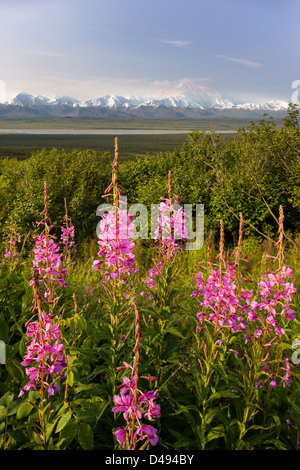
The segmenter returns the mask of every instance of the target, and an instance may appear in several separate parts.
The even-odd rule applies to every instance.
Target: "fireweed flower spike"
[[[75,228],[70,217],[68,215],[67,204],[66,199],[64,199],[65,207],[65,215],[63,219],[63,224],[61,228],[61,242],[64,247],[65,252],[64,257],[67,264],[69,264],[71,259],[71,252],[75,253],[76,252],[75,245]]]
[[[94,261],[93,266],[93,270],[102,272],[107,280],[112,280],[114,287],[116,291],[117,280],[126,280],[130,274],[137,271],[135,260],[134,249],[133,234],[134,225],[131,221],[133,216],[128,215],[126,209],[120,208],[120,198],[121,192],[118,186],[118,160],[119,156],[118,145],[118,140],[116,137],[115,142],[115,158],[113,163],[112,178],[112,182],[106,190],[104,197],[111,196],[108,191],[113,190],[113,208],[108,213],[104,213],[100,223],[100,233],[98,242],[100,249],[98,253],[99,259]]]
[[[10,238],[8,242],[5,247],[4,258],[2,261],[3,264],[9,264],[10,267],[13,267],[14,263],[17,261],[18,255],[17,243],[21,243],[21,238],[20,234],[16,232],[16,228],[15,225],[12,231],[11,230]]]
[[[168,198],[162,198],[159,207],[158,227],[154,234],[159,239],[158,249],[159,253],[158,258],[153,260],[154,265],[148,272],[148,276],[143,281],[144,285],[151,290],[157,290],[157,282],[155,278],[162,277],[162,273],[165,263],[171,265],[174,261],[178,250],[183,250],[181,243],[187,239],[187,232],[185,216],[183,209],[179,204],[180,197],[174,195],[175,200],[173,205],[172,196],[173,196],[171,182],[172,184],[171,172],[168,173]],[[143,290],[140,295],[145,296],[147,293]],[[153,297],[151,293],[148,298],[153,299]]]
[[[55,316],[53,312],[58,298],[55,298],[55,289],[61,286],[66,286],[64,276],[69,271],[65,269],[61,269],[61,257],[59,245],[55,243],[54,238],[50,233],[50,229],[52,225],[48,215],[48,199],[47,186],[45,182],[44,187],[44,203],[43,220],[36,224],[45,226],[41,235],[37,236],[34,251],[32,280],[28,283],[33,287],[34,293],[34,297],[32,311],[37,313],[26,323],[27,331],[27,337],[32,339],[27,344],[27,350],[22,365],[26,367],[26,374],[29,376],[30,380],[21,391],[20,396],[30,389],[36,390],[39,383],[40,384],[43,398],[44,391],[44,387],[48,386],[48,395],[54,395],[58,390],[57,379],[62,377],[62,371],[67,365],[65,359],[62,354],[64,347],[60,339],[60,330],[58,326],[54,321]],[[37,320],[33,321],[34,316],[37,316]]]
[[[147,378],[150,380],[156,380],[156,377],[139,377],[138,373],[138,369],[140,358],[141,336],[140,323],[140,314],[137,305],[133,299],[135,314],[135,334],[134,361],[132,366],[126,363],[117,369],[129,368],[131,371],[131,375],[130,379],[125,376],[122,384],[118,387],[120,390],[120,395],[115,395],[113,398],[116,406],[111,411],[115,413],[123,412],[123,416],[126,422],[126,425],[116,430],[115,435],[117,440],[123,449],[132,450],[136,449],[137,443],[142,443],[140,449],[144,449],[149,442],[152,445],[156,445],[159,439],[157,435],[157,431],[153,426],[141,423],[142,418],[146,418],[150,420],[160,417],[160,407],[155,403],[156,397],[156,391],[148,391],[142,392],[139,388],[139,378]]]
[[[55,241],[56,237],[50,233],[52,226],[48,213],[48,195],[46,181],[44,184],[44,211],[41,213],[44,214],[44,218],[41,222],[37,222],[38,227],[42,224],[44,225],[44,229],[41,234],[36,237],[36,244],[34,250],[34,254],[33,265],[37,270],[40,277],[40,283],[43,284],[44,290],[44,297],[48,299],[49,305],[52,305],[52,311],[58,298],[55,298],[55,290],[61,286],[67,287],[65,281],[64,277],[68,272],[68,270],[62,268],[62,255],[60,252],[60,245]],[[33,281],[30,281],[31,286]]]
[[[159,238],[161,254],[160,261],[164,261],[171,262],[174,257],[177,250],[182,248],[178,240],[184,241],[187,237],[187,230],[185,225],[185,221],[183,208],[179,206],[179,196],[174,195],[175,199],[173,205],[172,180],[171,171],[169,171],[168,178],[168,198],[162,198],[159,207],[158,229],[156,230],[155,235]]]

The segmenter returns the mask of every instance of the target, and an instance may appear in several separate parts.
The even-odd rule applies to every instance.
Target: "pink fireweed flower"
[[[274,389],[277,387],[276,381],[274,378],[270,383],[270,387]]]
[[[281,318],[285,318],[285,320],[295,320],[294,311],[290,307],[290,303],[296,291],[293,281],[288,280],[293,277],[292,269],[284,265],[275,274],[269,273],[263,275],[261,280],[258,285],[259,288],[257,293],[261,300],[259,303],[259,309],[265,313],[266,322],[272,325],[276,335],[284,335],[284,328],[280,327],[278,323]]]
[[[159,239],[159,247],[160,253],[159,260],[154,260],[155,266],[148,270],[148,276],[142,281],[149,290],[157,291],[157,285],[156,278],[161,277],[165,261],[174,259],[177,250],[182,250],[182,241],[186,240],[187,234],[186,223],[183,210],[177,203],[172,206],[169,199],[161,198],[162,200],[159,207],[160,213],[158,220],[159,224],[158,228],[155,232],[155,236]],[[152,300],[153,296],[150,291],[148,294],[149,299]],[[147,292],[143,291],[139,295],[145,296]]]
[[[144,279],[142,280],[143,284],[147,287],[147,292],[143,291],[139,295],[144,296],[148,294],[149,299],[153,300],[153,295],[148,291],[151,290],[156,291],[157,287],[157,283],[156,278],[161,277],[162,275],[162,270],[164,265],[163,262],[154,262],[156,263],[155,267],[148,270],[148,276]]]
[[[171,204],[170,199],[161,198],[161,202],[159,208],[158,228],[155,232],[155,236],[160,239],[161,246],[160,249],[165,256],[169,248],[170,250],[170,256],[174,255],[176,250],[181,249],[181,245],[178,240],[184,241],[187,237],[187,231],[185,218],[185,214],[182,207],[178,203],[178,197],[176,200],[175,204]]]
[[[94,296],[93,292],[94,288],[90,286],[86,286],[85,289],[84,297],[86,298],[90,292],[90,296],[92,297]]]
[[[26,368],[26,373],[29,377],[29,381],[20,392],[20,396],[23,396],[26,391],[41,389],[42,399],[44,398],[44,388],[48,387],[48,395],[54,395],[58,390],[57,380],[64,377],[63,370],[67,365],[66,358],[63,354],[64,346],[61,341],[61,333],[58,324],[53,321],[55,317],[54,313],[55,303],[59,300],[54,298],[55,289],[61,286],[66,286],[64,277],[69,270],[60,268],[62,263],[59,245],[55,243],[55,237],[50,234],[51,223],[48,214],[48,201],[47,186],[45,182],[44,187],[44,218],[42,222],[37,222],[38,226],[44,223],[44,231],[37,237],[34,252],[32,278],[29,283],[33,288],[34,292],[33,305],[30,311],[35,312],[33,316],[26,324],[27,330],[27,337],[31,339],[26,343],[26,351],[24,359],[21,364]]]
[[[153,445],[156,445],[158,441],[157,430],[151,426],[142,424],[142,418],[146,418],[151,421],[156,418],[160,417],[160,407],[155,403],[157,390],[155,391],[152,390],[143,392],[136,387],[137,380],[136,379],[133,366],[127,365],[132,371],[132,378],[124,377],[123,382],[120,386],[120,395],[115,395],[113,398],[115,406],[111,411],[115,413],[121,412],[127,424],[121,428],[118,428],[115,432],[116,438],[121,444],[124,449],[126,445],[126,441],[130,443],[128,449],[134,449],[138,443],[144,441],[143,446],[148,442]],[[142,378],[155,379],[154,377],[144,377]],[[132,432],[134,426],[134,434]]]
[[[137,434],[141,436],[141,439],[145,438],[146,437],[149,441],[151,445],[155,445],[158,443],[159,439],[157,435],[157,430],[153,427],[150,425],[141,425],[138,429]],[[145,437],[144,436],[145,433]]]
[[[126,442],[126,429],[124,428],[119,428],[115,431],[115,435],[118,442],[122,443],[122,448],[125,448]]]
[[[196,288],[192,292],[192,297],[197,299],[200,305],[203,309],[196,315],[201,323],[205,321],[210,323],[217,324],[222,328],[226,327],[235,332],[245,330],[247,323],[244,317],[243,307],[241,308],[241,301],[238,296],[237,287],[235,280],[235,267],[229,264],[225,272],[222,276],[220,270],[211,269],[206,282],[203,278],[202,271],[195,275]]]
[[[36,241],[34,251],[33,265],[39,277],[39,284],[43,284],[44,290],[44,297],[47,298],[49,304],[55,303],[54,294],[55,290],[61,286],[68,287],[65,282],[64,276],[68,273],[68,270],[62,268],[62,261],[61,244],[56,242],[56,235],[49,233],[53,227],[52,223],[48,215],[48,196],[47,185],[45,181],[44,186],[44,209],[42,213],[44,217],[41,222],[36,222],[38,226],[44,225],[44,229],[41,234],[35,237]],[[33,280],[31,280],[29,285],[33,285]]]
[[[74,239],[75,237],[75,229],[73,225],[71,225],[67,227],[67,228],[63,226],[61,228],[61,241],[67,253],[67,255],[71,255],[71,252],[76,252]],[[68,256],[67,258],[68,261]]]
[[[30,378],[18,395],[22,398],[26,392],[30,390],[37,390],[42,386],[42,394],[45,386],[47,387],[49,396],[54,395],[59,389],[57,380],[64,377],[63,370],[67,367],[67,363],[62,353],[65,346],[61,343],[60,336],[60,330],[57,324],[53,322],[53,316],[41,311],[40,302],[41,298],[38,291],[39,287],[37,270],[35,268],[33,278],[33,284],[35,296],[33,309],[37,309],[38,320],[33,320],[33,316],[27,323],[27,337],[31,339],[26,343],[26,350],[24,358],[21,363],[25,368],[26,375]]]
[[[15,228],[14,228],[11,233],[10,238],[8,242],[5,247],[4,257],[2,261],[3,264],[7,264],[8,262],[12,263],[16,262],[19,254],[18,251],[17,247],[17,243],[21,243],[21,238],[20,234],[16,232]]]
[[[64,256],[66,263],[69,264],[71,260],[71,253],[75,253],[76,252],[75,243],[75,228],[70,217],[68,215],[68,211],[66,199],[64,199],[65,207],[65,214],[62,222],[61,231],[61,243],[65,251]]]
[[[285,366],[284,371],[285,369],[285,374],[283,378],[283,387],[289,386],[291,382],[290,375],[291,377],[290,366],[289,359],[287,358],[285,358]]]
[[[100,247],[98,255],[102,259],[94,261],[93,268],[96,271],[101,271],[108,278],[117,279],[121,277],[125,278],[133,272],[137,272],[135,261],[133,235],[134,224],[131,223],[132,216],[128,215],[126,210],[117,209],[117,222],[114,209],[104,214],[100,223],[100,231],[98,243]]]
[[[238,264],[232,264],[222,258],[218,271],[214,269],[211,262],[207,263],[207,275],[204,274],[205,267],[193,276],[192,282],[191,296],[200,306],[197,316],[201,326],[196,329],[201,332],[210,323],[215,325],[214,336],[217,331],[216,325],[219,329],[229,328],[230,333],[244,332],[245,345],[250,341],[255,343],[260,351],[258,358],[259,365],[263,352],[263,346],[275,344],[278,337],[285,335],[285,326],[288,321],[295,319],[294,310],[291,309],[291,302],[296,291],[293,280],[293,273],[291,268],[281,264],[277,271],[265,273],[256,285],[250,290],[243,289],[242,282],[246,281],[240,272]],[[269,382],[270,388],[276,388],[280,377],[278,374],[280,358],[274,358],[271,347],[266,357],[266,361],[262,363],[262,371],[266,377],[263,382]],[[285,387],[290,384],[290,367],[288,361],[285,361],[284,375],[281,384]],[[261,387],[262,381],[256,381],[256,386]]]
[[[50,296],[50,301],[54,300],[52,297],[55,288],[62,286],[66,287],[64,276],[68,273],[68,269],[62,269],[62,255],[60,252],[60,246],[54,242],[54,236],[48,234],[48,238],[44,232],[42,234],[36,237],[36,244],[33,251],[34,253],[33,266],[36,268],[40,278],[40,283],[44,283],[46,289],[44,293],[45,298]],[[33,281],[30,281],[30,285],[33,285]]]

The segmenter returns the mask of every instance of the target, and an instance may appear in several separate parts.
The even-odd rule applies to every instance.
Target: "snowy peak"
[[[212,109],[262,111],[283,111],[288,107],[288,103],[281,101],[274,101],[262,103],[235,103],[218,95],[199,90],[195,93],[185,89],[178,89],[174,95],[168,95],[168,90],[165,90],[156,96],[140,97],[126,97],[113,94],[104,96],[94,99],[85,100],[81,101],[68,96],[58,96],[48,97],[40,95],[35,96],[24,92],[19,93],[7,104],[20,107],[27,108],[46,106],[60,106],[76,108],[104,108],[112,110],[127,110],[138,109],[143,107],[156,108],[163,107],[168,108],[191,109],[205,110]]]
[[[26,107],[36,106],[43,105],[51,105],[53,106],[58,105],[62,105],[73,106],[80,101],[73,98],[66,96],[44,97],[46,96],[38,95],[36,96],[22,92],[19,92],[8,104],[17,106]]]
[[[274,101],[262,103],[249,103],[239,104],[232,106],[236,109],[258,110],[268,110],[279,111],[287,109],[288,105],[288,103],[283,101],[277,100],[279,101]]]

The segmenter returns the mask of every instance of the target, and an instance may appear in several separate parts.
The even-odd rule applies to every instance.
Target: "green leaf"
[[[50,441],[49,440],[56,423],[57,419],[53,422],[51,422],[47,424],[46,429],[46,442]],[[50,450],[49,448],[49,444],[48,446],[48,450]]]
[[[7,344],[9,341],[9,327],[7,321],[1,315],[0,320],[0,340],[5,341],[3,342]]]
[[[29,403],[26,401],[22,403],[18,409],[16,416],[17,419],[22,419],[27,416],[29,415],[33,408],[33,406]]]
[[[7,408],[5,406],[1,405],[0,406],[0,421],[6,418],[7,414]]]
[[[23,368],[22,367],[17,360],[13,359],[8,359],[6,364],[6,368],[11,377],[18,383],[19,383],[23,380],[24,376]]]
[[[74,383],[74,375],[72,371],[71,370],[68,372],[67,379],[68,383],[70,387],[72,387]]]
[[[249,437],[245,438],[244,441],[247,445],[248,443],[248,448],[252,448],[260,443],[265,441],[265,440],[273,435],[273,432],[268,432],[264,433],[259,433],[253,436]]]
[[[88,423],[82,422],[79,424],[78,437],[79,443],[81,447],[85,450],[89,450],[93,448],[94,441],[94,437],[93,432],[91,427]]]
[[[223,390],[225,391],[216,392],[214,393],[208,398],[207,403],[210,401],[217,399],[224,398],[232,398],[236,399],[239,398],[238,395],[235,394],[227,390]]]
[[[61,433],[61,438],[64,438],[65,440],[65,445],[67,446],[72,442],[76,435],[78,427],[78,423],[75,419],[71,419],[66,425],[63,429]]]
[[[206,442],[213,441],[211,440],[217,439],[221,437],[225,436],[224,427],[223,425],[219,425],[211,430],[208,434],[205,439]]]
[[[64,416],[62,416],[58,422],[56,429],[56,433],[60,432],[66,425],[68,423],[72,416],[72,411],[69,410]]]
[[[191,449],[195,448],[195,441],[191,439],[185,437],[181,437],[183,438],[179,440],[174,444],[175,449],[179,449],[182,448],[187,449]]]
[[[4,405],[7,409],[9,405],[13,402],[14,394],[11,392],[6,392],[0,399],[0,405]]]
[[[178,330],[174,327],[170,327],[166,329],[166,333],[169,333],[180,338],[185,339],[185,338],[179,330]]]

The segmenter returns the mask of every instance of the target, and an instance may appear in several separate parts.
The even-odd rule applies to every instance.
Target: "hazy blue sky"
[[[94,98],[113,93],[127,95],[150,95],[181,90],[210,90],[237,101],[290,100],[293,91],[291,87],[292,82],[300,79],[300,0],[0,0],[0,81],[5,83],[8,98],[22,90],[31,94],[68,95],[80,99]]]

